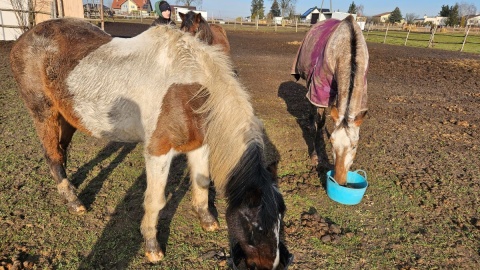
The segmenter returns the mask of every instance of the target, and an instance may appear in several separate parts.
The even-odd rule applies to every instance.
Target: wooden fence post
[[[429,42],[427,47],[430,48],[432,45],[434,40],[434,36],[436,32],[438,26],[436,24],[433,30],[432,30]]]
[[[371,24],[369,24],[367,32],[367,35],[365,39],[366,41],[368,38],[368,36],[371,28]]]
[[[384,38],[383,44],[385,44],[388,31],[389,24],[387,24],[386,32]]]
[[[465,44],[466,42],[467,37],[470,29],[470,25],[467,30],[463,41],[462,46],[460,50],[462,53]]]
[[[407,42],[411,29],[411,27],[409,27],[407,35],[405,41],[404,46],[408,45],[407,44]]]

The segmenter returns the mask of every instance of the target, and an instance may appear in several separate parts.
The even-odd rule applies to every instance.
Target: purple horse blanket
[[[334,70],[330,70],[327,64],[326,57],[326,50],[327,44],[331,35],[342,21],[334,19],[330,19],[316,23],[306,35],[297,53],[297,55],[292,67],[291,74],[298,80],[300,77],[306,80],[308,92],[307,97],[311,103],[318,107],[327,107],[333,104],[337,96],[337,89],[334,80]],[[362,104],[366,102],[366,96]]]

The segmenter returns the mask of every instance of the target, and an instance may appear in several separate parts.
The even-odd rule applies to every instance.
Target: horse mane
[[[244,155],[253,151],[258,155],[263,155],[263,141],[264,131],[262,123],[254,114],[249,95],[244,87],[237,79],[233,70],[230,58],[222,51],[220,47],[207,45],[189,34],[166,26],[159,26],[151,28],[134,38],[145,40],[149,43],[150,55],[162,55],[156,61],[169,61],[168,70],[160,70],[156,72],[166,72],[175,77],[174,83],[198,83],[204,87],[196,95],[208,98],[196,112],[205,115],[205,142],[209,147],[209,156],[210,172],[218,193],[224,193],[227,185],[231,177],[242,170],[251,169],[240,164]],[[263,159],[256,159],[265,171]],[[251,181],[246,178],[242,181]],[[182,82],[177,78],[182,77]],[[165,52],[166,47],[169,51]],[[163,58],[167,55],[167,59]]]
[[[213,34],[208,22],[206,22],[204,18],[200,16],[199,29],[196,35],[199,39],[204,40],[207,44],[212,45],[213,41]]]
[[[363,91],[366,91],[366,74],[368,67],[368,52],[366,43],[360,28],[351,15],[341,22],[330,38],[327,45],[327,53],[335,57],[330,57],[331,61],[330,66],[334,66],[336,80],[338,91],[349,91],[344,95],[338,94],[339,98],[337,104],[339,111],[339,116],[347,121],[353,120],[362,110],[362,103],[367,101],[362,99]],[[345,52],[348,52],[350,56],[345,57]]]

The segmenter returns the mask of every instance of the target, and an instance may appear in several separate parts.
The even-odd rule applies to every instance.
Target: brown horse
[[[340,185],[345,185],[347,173],[351,166],[355,157],[359,138],[359,128],[367,112],[367,73],[369,56],[367,46],[360,28],[351,15],[341,21],[334,19],[325,20],[314,25],[306,35],[299,49],[292,68],[292,74],[297,79],[302,78],[306,80],[308,90],[307,97],[316,109],[314,118],[315,144],[316,146],[320,138],[322,129],[325,124],[325,108],[331,105],[331,115],[334,121],[334,128],[330,138],[333,151],[335,179]],[[319,162],[315,145],[311,157],[315,165]]]
[[[141,223],[141,232],[144,238],[146,256],[152,262],[159,262],[164,256],[156,237],[159,211],[166,205],[165,191],[170,165],[174,156],[183,153],[187,154],[191,178],[193,207],[205,231],[219,230],[219,223],[208,208],[208,191],[211,177],[218,193],[225,195],[227,200],[226,219],[234,261],[243,260],[250,268],[271,269],[288,264],[291,257],[279,238],[282,219],[285,213],[284,200],[277,187],[276,178],[264,165],[263,140],[263,126],[255,116],[247,92],[234,76],[229,58],[222,52],[179,30],[166,26],[156,26],[130,39],[114,38],[88,22],[72,18],[47,21],[39,24],[21,36],[11,50],[10,63],[22,98],[32,117],[45,154],[45,158],[61,195],[65,198],[70,209],[78,213],[87,211],[67,178],[65,167],[67,149],[76,129],[95,137],[124,142],[143,142],[147,181],[144,202],[145,213]]]
[[[214,24],[208,24],[201,14],[190,11],[186,14],[179,12],[182,22],[180,29],[193,35],[196,35],[199,39],[204,41],[210,45],[221,45],[225,53],[230,54],[230,45],[227,36],[226,32],[221,26]]]

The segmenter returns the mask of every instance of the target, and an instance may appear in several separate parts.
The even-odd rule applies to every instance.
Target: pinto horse
[[[180,28],[183,31],[188,32],[197,37],[205,42],[210,45],[221,45],[225,53],[230,54],[230,45],[227,36],[226,32],[221,26],[214,24],[208,24],[206,20],[202,16],[200,13],[196,13],[192,11],[187,12],[186,14],[179,12],[182,22]]]
[[[226,217],[233,259],[243,259],[248,266],[260,269],[274,269],[288,260],[289,255],[279,238],[280,225],[286,209],[283,198],[277,187],[276,178],[264,165],[263,140],[264,131],[262,124],[255,116],[246,91],[233,74],[230,61],[225,54],[185,33],[167,26],[153,27],[132,39],[113,38],[99,28],[82,20],[70,18],[51,20],[39,24],[21,36],[11,50],[10,58],[12,70],[22,98],[32,117],[45,154],[46,160],[60,193],[74,212],[81,213],[87,210],[75,193],[75,188],[67,178],[65,167],[67,149],[76,129],[95,137],[124,142],[144,142],[147,182],[144,200],[145,213],[141,223],[141,231],[145,241],[145,254],[151,262],[159,262],[164,256],[156,237],[159,211],[166,205],[165,188],[172,159],[178,153],[187,153],[192,185],[193,207],[205,231],[219,230],[219,224],[208,208],[208,192],[211,178],[218,192],[225,194],[227,201]]]
[[[310,156],[314,164],[318,164],[318,158],[316,147],[321,135],[321,131],[325,124],[325,108],[331,106],[330,113],[334,122],[334,129],[330,136],[333,151],[335,179],[340,185],[345,185],[347,173],[354,160],[359,139],[359,129],[367,112],[367,73],[369,56],[367,46],[360,28],[351,15],[341,21],[334,19],[325,20],[314,25],[307,33],[299,49],[292,68],[292,74],[296,79],[303,78],[306,82],[308,90],[307,97],[313,106],[314,120],[311,124],[315,132],[314,149]]]

